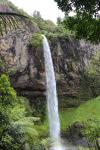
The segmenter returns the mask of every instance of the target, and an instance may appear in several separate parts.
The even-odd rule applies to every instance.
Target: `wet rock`
[[[63,133],[62,134],[63,137],[68,140],[68,141],[74,145],[78,145],[79,147],[79,145],[84,147],[88,147],[88,142],[86,138],[86,137],[83,136],[81,130],[83,129],[83,125],[78,122],[74,123],[71,127],[69,127],[68,131],[67,131]]]
[[[97,146],[98,150],[100,149],[100,139],[99,137],[96,141]]]

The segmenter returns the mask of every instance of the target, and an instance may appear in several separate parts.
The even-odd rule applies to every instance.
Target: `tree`
[[[40,12],[35,10],[33,13],[33,18],[36,19],[40,19],[38,20],[42,19],[42,17],[40,13]]]
[[[47,32],[54,32],[55,31],[56,25],[50,20],[44,20],[41,15],[40,12],[35,10],[33,14],[33,19],[34,21],[38,26],[43,33],[46,31]]]
[[[57,18],[57,22],[58,26],[62,21],[62,18],[60,17]]]
[[[76,12],[77,13],[84,13],[85,12],[90,14],[93,15],[97,16],[100,9],[100,0],[55,0],[57,3],[59,7],[60,9],[61,7],[61,10],[67,13],[71,12],[72,11]]]
[[[63,1],[59,0],[55,0],[57,3],[60,9],[65,12],[66,16],[64,20],[64,23],[66,28],[70,28],[70,30],[74,30],[76,34],[76,36],[80,38],[84,38],[93,42],[93,41],[95,42],[99,42],[100,40],[100,19],[99,15],[100,5],[100,0],[61,0]],[[72,11],[76,13],[77,14],[73,17],[69,17],[68,14],[68,13]]]
[[[67,17],[69,16],[65,17],[65,18],[63,22],[63,23],[66,29],[67,28],[71,30],[76,32],[75,33],[75,34],[77,38],[82,38],[88,40],[90,40],[92,42],[99,43],[100,41],[100,33],[99,35],[100,31],[100,19],[96,19],[91,16],[88,14],[81,14],[83,15],[79,14],[81,15],[77,15],[73,17]]]
[[[9,117],[10,109],[13,105],[14,101],[16,101],[16,94],[14,90],[11,86],[7,76],[4,74],[2,76],[1,74],[0,81],[0,142],[2,138],[2,137],[6,131],[10,124]]]
[[[0,150],[13,150],[26,149],[22,147],[24,147],[26,143],[30,146],[31,145],[33,145],[38,136],[38,134],[34,127],[34,122],[39,120],[39,118],[37,118],[33,117],[31,113],[28,109],[24,100],[24,98],[20,97],[17,96],[15,91],[11,86],[8,76],[4,74],[3,73],[0,77]]]

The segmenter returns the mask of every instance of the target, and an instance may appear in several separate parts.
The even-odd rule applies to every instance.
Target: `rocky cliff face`
[[[56,48],[54,44],[54,43],[50,45],[53,45],[52,50],[53,57],[55,69],[58,82],[58,85],[61,86],[62,86],[61,90],[62,95],[69,96],[74,96],[76,92],[76,90],[79,86],[78,87],[81,73],[83,70],[85,62],[84,54],[82,54],[86,52],[82,52],[81,41],[71,40],[70,39],[66,40],[62,39],[57,41]],[[63,91],[62,92],[62,88],[65,90]],[[85,48],[85,43],[83,47]]]
[[[73,106],[78,104],[80,100],[80,94],[79,92],[81,84],[82,76],[83,76],[85,67],[88,65],[88,61],[91,57],[93,55],[99,50],[100,50],[100,45],[98,45],[92,44],[83,40],[69,39],[60,38],[56,39],[52,39],[50,42],[52,54],[54,64],[56,75],[58,91],[59,99],[62,101],[66,101],[66,105],[70,105]],[[74,103],[72,99],[74,99],[75,101],[75,103]],[[79,98],[79,101],[76,101],[78,100]]]
[[[29,46],[29,42],[32,37],[33,34],[39,31],[40,30],[36,27],[30,28],[24,27],[24,29],[19,29],[15,31],[13,31],[2,37],[1,36],[0,43],[0,57],[3,58],[4,62],[6,63],[7,69],[11,72],[10,75],[11,83],[13,87],[14,87],[18,94],[19,95],[27,97],[30,101],[32,104],[34,101],[35,105],[39,105],[40,103],[41,97],[44,98],[45,86],[44,80],[42,76],[44,76],[44,72],[42,68],[43,64],[43,60],[42,63],[40,58],[38,61],[38,57],[41,58],[41,53],[43,52],[42,50],[34,49],[30,47]],[[38,98],[38,102],[37,100]]]
[[[18,94],[26,97],[30,99],[30,102],[38,106],[41,105],[41,100],[43,105],[45,97],[45,72],[44,68],[43,49],[41,48],[34,49],[32,46],[29,46],[29,41],[32,36],[32,34],[38,31],[38,28],[33,28],[35,29],[30,30],[26,28],[22,30],[19,29],[15,32],[8,33],[5,37],[1,38],[0,43],[0,54],[4,59],[8,65],[10,69],[15,71],[15,73],[11,75],[11,82],[14,88],[17,90]],[[88,60],[91,56],[95,52],[100,49],[100,45],[94,45],[84,41],[83,40],[79,41],[74,39],[69,39],[60,38],[56,39],[49,40],[51,49],[54,65],[56,75],[57,83],[58,94],[61,100],[65,97],[67,98],[65,99],[72,98],[77,98],[78,94],[78,91],[80,84],[81,75],[83,71],[86,64],[88,64]]]

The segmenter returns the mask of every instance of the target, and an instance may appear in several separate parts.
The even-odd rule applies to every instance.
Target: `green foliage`
[[[58,24],[56,25],[55,25],[49,20],[45,20],[46,24],[47,27],[42,31],[44,35],[45,34],[50,40],[56,40],[60,38],[62,38],[63,40],[63,38],[66,39],[67,39],[71,37],[75,37],[75,33],[67,28],[65,28],[65,26],[61,20],[59,20],[61,18],[58,18]]]
[[[14,101],[16,101],[16,94],[14,90],[11,86],[8,78],[4,73],[2,76],[1,74],[0,81],[0,138],[1,144],[0,142],[0,147],[2,147],[2,139],[5,133],[9,127],[10,126],[10,122],[9,118],[10,110],[13,106],[14,105]]]
[[[64,38],[62,37],[67,38],[74,35],[74,32],[71,31],[67,29],[66,30],[64,26],[61,22],[61,20],[62,19],[58,18],[58,25],[56,25],[50,20],[44,20],[41,15],[40,12],[36,11],[33,13],[33,18],[34,22],[36,22],[41,31],[41,33],[46,35],[49,39],[53,40],[59,38]]]
[[[31,108],[27,108],[26,104],[28,105],[28,103],[27,103],[25,104],[22,98],[20,98],[18,103],[18,100],[15,106],[14,104],[14,106],[11,110],[11,112],[9,116],[10,118],[11,126],[19,131],[19,133],[22,133],[24,137],[25,143],[28,143],[30,146],[30,144],[34,144],[34,142],[38,137],[38,133],[35,129],[34,126],[34,122],[38,121],[39,119],[40,118],[36,118],[32,116],[30,111],[28,110]]]
[[[13,104],[13,101],[17,100],[16,99],[16,94],[14,90],[11,86],[7,76],[4,74],[2,76],[1,74],[0,81],[0,102],[1,106],[5,107],[9,107],[8,106]]]
[[[86,121],[92,118],[97,118],[98,120],[100,113],[100,108],[99,110],[100,101],[100,97],[95,98],[97,99],[93,99],[88,101],[81,105],[77,108],[70,109],[64,110],[61,112],[61,125],[62,129],[66,129],[66,127],[67,127],[75,122],[79,122]]]
[[[33,144],[35,139],[37,139],[38,135],[38,133],[34,128],[34,121],[37,120],[33,117],[23,117],[25,118],[21,118],[20,120],[13,122],[12,121],[12,126],[17,129],[18,129],[18,131],[23,133],[26,143],[27,142],[31,144]]]
[[[41,144],[44,146],[45,150],[48,150],[50,146],[50,141],[51,143],[50,138],[44,138],[46,139],[42,139]]]
[[[38,132],[35,130],[34,123],[35,122],[39,120],[39,118],[36,118],[31,115],[31,110],[30,112],[29,104],[24,101],[24,98],[17,97],[16,93],[13,88],[12,88],[8,78],[4,73],[0,78],[0,149],[9,150],[9,149],[16,150],[22,149],[25,145],[27,143],[30,147],[30,145],[34,145],[34,142],[37,140],[38,136]]]
[[[16,73],[16,68],[12,67],[13,68],[9,67],[9,66],[6,62],[4,58],[5,57],[0,56],[0,73],[4,74],[3,73],[10,75],[8,76],[13,75]]]
[[[84,135],[91,141],[95,141],[99,136],[100,138],[100,131],[99,133],[100,129],[100,119],[98,118],[99,119],[92,118],[90,119],[85,122],[83,122],[84,127],[82,131],[83,135]]]
[[[100,76],[100,68],[99,70],[100,66],[100,51],[97,51],[91,58],[89,61],[89,63],[87,67],[86,68],[86,72],[91,76]]]
[[[50,139],[48,138],[43,138],[45,139],[41,139],[41,141],[39,141],[37,140],[35,144],[34,143],[34,147],[33,150],[49,150],[50,144]]]
[[[42,46],[42,39],[43,39],[42,35],[38,33],[34,33],[30,42],[30,43],[34,48],[38,48]]]
[[[88,0],[90,1],[86,0],[85,1],[81,0],[76,0],[78,1],[74,0],[55,0],[57,3],[60,9],[61,7],[62,11],[66,12],[67,13],[71,12],[72,10],[77,13],[82,13],[87,12],[92,15],[96,15],[97,17],[98,13],[99,9],[100,11],[100,4],[98,0]]]
[[[86,1],[80,0],[70,0],[72,1],[68,0],[64,0],[60,1],[61,0],[55,0],[57,3],[60,9],[61,8],[66,14],[66,18],[65,16],[64,23],[66,28],[76,32],[75,33],[77,38],[86,38],[84,39],[89,40],[93,42],[97,42],[97,44],[100,40],[100,33],[99,35],[100,29],[100,21],[99,14],[100,6],[100,2],[97,0],[89,0],[91,1],[85,0]],[[76,16],[72,17],[70,17],[69,18],[68,13],[72,11],[75,12]]]
[[[48,38],[50,41],[54,40],[52,41],[56,40],[57,42],[57,39],[62,39],[65,38],[63,39],[68,39],[76,36],[73,35],[75,35],[74,32],[70,31],[71,30],[65,29],[66,28],[62,25],[64,24],[60,24],[57,26],[56,27],[54,32],[44,32],[44,33]]]
[[[44,30],[45,30],[49,32],[55,32],[56,28],[56,25],[50,20],[45,20],[45,26]]]
[[[97,97],[97,98],[90,100],[82,104],[78,107],[77,108],[65,109],[60,110],[60,116],[61,128],[62,132],[66,132],[70,129],[69,128],[73,127],[73,126],[76,122],[83,127],[78,129],[81,134],[87,138],[88,142],[92,142],[93,143],[97,146],[96,144],[96,140],[100,135],[100,107],[100,97]],[[44,123],[35,125],[35,128],[38,130],[39,134],[40,137],[47,136],[48,134],[48,120],[45,120]],[[84,148],[80,147],[79,149],[86,150],[84,149],[89,150],[89,148]],[[43,140],[44,142],[42,144],[46,142],[46,145],[50,144],[44,140]]]
[[[78,129],[81,134],[82,135],[88,139],[86,140],[90,143],[91,142],[97,147],[96,141],[98,137],[100,137],[100,109],[99,110],[100,102],[100,97],[95,98],[97,99],[93,99],[89,101],[88,101],[77,108],[66,110],[68,111],[64,110],[61,114],[61,127],[63,131],[66,131],[67,128],[68,130],[74,127],[74,124],[76,123],[81,127]]]
[[[94,55],[93,55],[89,62],[89,63],[86,68],[85,73],[85,77],[87,80],[86,79],[86,84],[91,88],[93,95],[94,96],[98,96],[100,93],[100,68],[99,70],[100,66],[100,52],[99,51]]]
[[[83,104],[82,103],[79,107],[75,108],[64,109],[59,112],[61,112],[60,114],[61,130],[65,132],[69,127],[70,126],[74,124],[75,122],[79,122],[81,125],[81,123],[84,124],[88,124],[87,128],[84,128],[87,130],[88,127],[91,126],[92,121],[96,126],[96,128],[94,128],[95,135],[97,134],[96,131],[97,130],[99,130],[100,125],[98,124],[99,122],[98,123],[100,116],[100,97],[98,97],[94,99],[88,101]],[[43,136],[44,134],[44,136],[48,134],[48,124],[46,119],[45,121],[42,125],[38,124],[40,125],[35,125],[37,129],[39,132],[39,136]],[[92,134],[91,130],[89,134]],[[98,120],[97,122],[95,121]],[[85,130],[84,131],[85,133]]]
[[[100,39],[99,29],[100,23],[100,19],[98,18],[96,19],[91,16],[89,16],[89,15],[85,13],[85,14],[80,15],[82,14],[80,14],[73,17],[67,17],[69,16],[65,17],[65,18],[63,22],[63,23],[65,26],[65,28],[69,28],[67,29],[74,31],[77,38],[81,38],[92,41],[93,42],[99,43]]]
[[[22,148],[23,144],[25,141],[24,136],[22,132],[19,132],[19,130],[15,128],[11,127],[7,130],[8,131],[4,133],[0,142],[0,149],[5,150],[10,150],[8,149],[14,150],[18,150]]]
[[[44,20],[41,15],[39,11],[34,11],[33,15],[33,19],[36,24],[37,24],[43,34],[45,32],[43,31],[51,32],[55,31],[56,25],[50,20]]]

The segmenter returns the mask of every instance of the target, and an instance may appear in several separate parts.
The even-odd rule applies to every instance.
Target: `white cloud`
[[[22,9],[26,11],[28,14],[32,15],[35,9],[36,10],[40,11],[41,14],[44,19],[49,19],[53,21],[54,22],[56,22],[57,17],[64,17],[64,13],[60,12],[62,11],[58,9],[57,4],[53,1],[55,0],[9,0],[12,2],[17,6]]]

